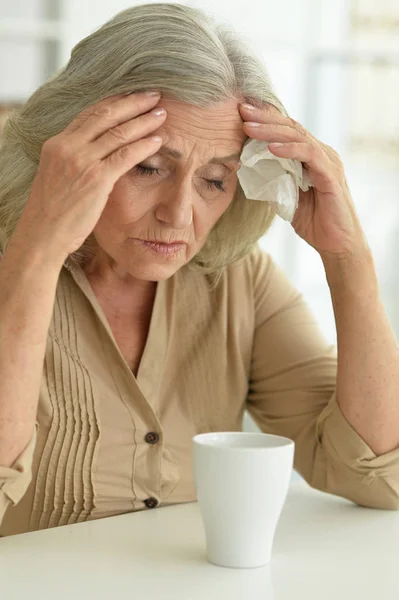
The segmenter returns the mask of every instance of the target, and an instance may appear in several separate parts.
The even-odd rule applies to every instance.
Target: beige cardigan
[[[303,299],[269,257],[257,248],[248,257],[226,268],[216,290],[211,293],[206,278],[186,268],[158,284],[148,338],[136,379],[125,362],[102,310],[82,269],[72,265],[61,270],[47,345],[37,419],[37,433],[12,468],[0,467],[0,535],[8,535],[93,519],[158,506],[195,500],[191,458],[191,437],[200,432],[241,429],[244,408],[248,409],[263,431],[287,436],[295,440],[295,468],[312,486],[367,506],[394,508],[399,495],[399,449],[377,457],[345,419],[335,398],[336,349],[327,344]]]

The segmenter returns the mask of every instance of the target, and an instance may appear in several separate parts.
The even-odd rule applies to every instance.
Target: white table
[[[137,600],[214,600],[397,600],[399,596],[399,512],[360,508],[345,500],[313,490],[302,482],[292,482],[277,530],[271,564],[261,568],[241,570],[212,566],[205,559],[205,540],[198,505],[193,503],[160,508],[0,539],[0,598],[6,600]]]

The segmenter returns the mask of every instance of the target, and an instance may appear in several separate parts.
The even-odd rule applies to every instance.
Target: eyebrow
[[[241,155],[240,151],[223,157],[215,157],[209,161],[209,164],[228,162],[234,160],[239,160]],[[183,157],[182,153],[169,147],[165,145],[159,149],[158,154],[164,154],[169,156],[173,158],[180,159]]]

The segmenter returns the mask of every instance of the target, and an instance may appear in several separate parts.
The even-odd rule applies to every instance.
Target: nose
[[[164,189],[162,193],[162,199],[156,207],[155,215],[157,219],[172,228],[176,229],[186,229],[191,225],[193,217],[193,210],[191,194],[188,183],[184,181],[172,186],[167,190]]]

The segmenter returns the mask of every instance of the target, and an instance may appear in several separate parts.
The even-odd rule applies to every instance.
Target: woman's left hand
[[[318,251],[321,256],[333,256],[339,258],[363,252],[368,245],[354,206],[345,176],[344,168],[337,151],[313,137],[304,127],[294,120],[283,115],[273,106],[264,107],[253,110],[246,109],[244,105],[239,105],[241,115],[244,121],[244,131],[251,138],[265,141],[270,151],[277,157],[297,160],[303,163],[303,167],[307,169],[313,186],[306,192],[299,190],[299,203],[292,222],[293,227],[297,234]],[[257,122],[258,126],[252,126],[247,122]],[[278,142],[280,146],[272,146]]]

